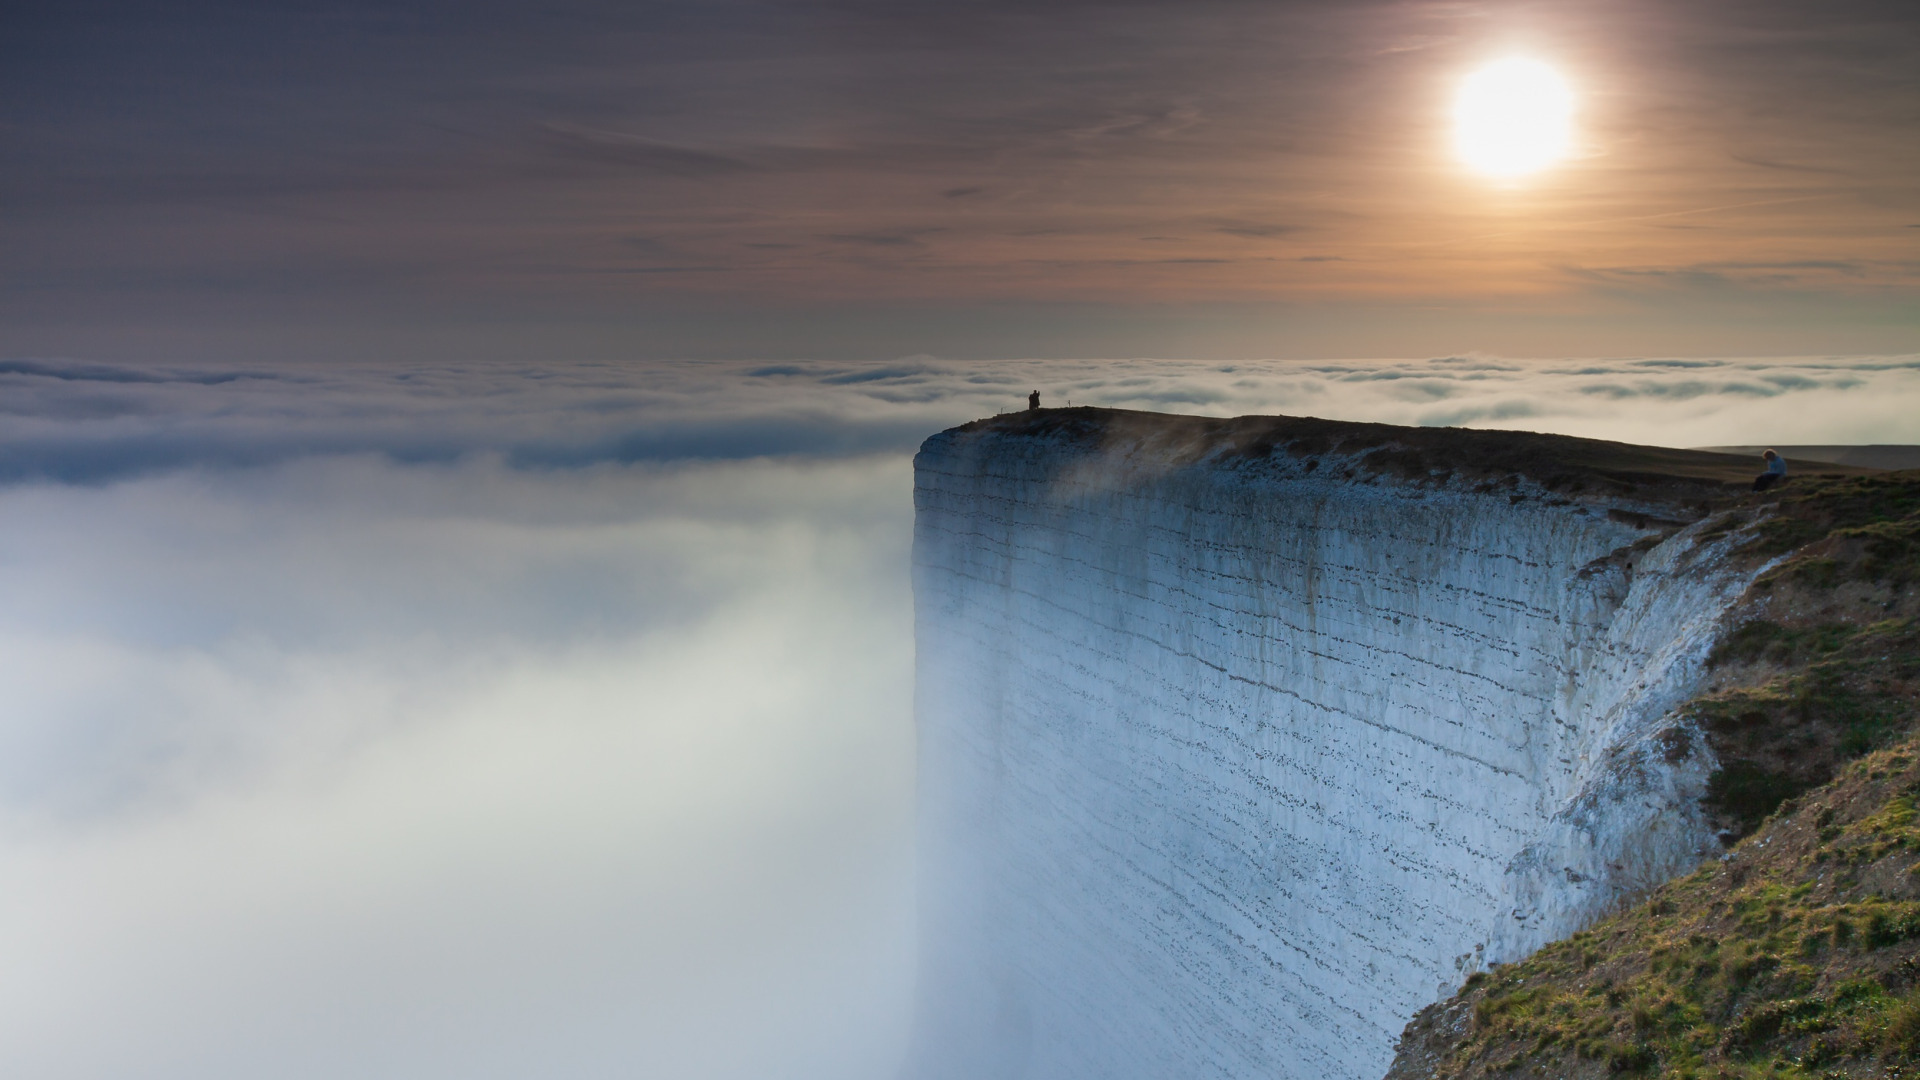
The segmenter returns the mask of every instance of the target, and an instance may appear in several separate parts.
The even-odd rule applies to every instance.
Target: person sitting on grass
[[[1787,474],[1787,466],[1785,460],[1774,449],[1766,449],[1763,455],[1767,470],[1755,479],[1752,490],[1756,492],[1765,491],[1783,481]]]

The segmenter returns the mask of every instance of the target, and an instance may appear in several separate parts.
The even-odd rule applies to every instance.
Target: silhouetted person
[[[1783,481],[1787,474],[1787,466],[1785,460],[1774,449],[1766,449],[1763,455],[1766,465],[1766,471],[1757,477],[1753,484],[1753,491],[1758,492],[1765,491]]]
[[[1030,393],[1028,399],[1028,410],[1040,410],[1040,395],[1037,390]]]

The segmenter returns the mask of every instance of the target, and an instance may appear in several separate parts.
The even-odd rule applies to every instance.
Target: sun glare
[[[1486,65],[1464,78],[1454,102],[1454,136],[1456,152],[1464,163],[1477,172],[1499,178],[1515,178],[1539,171],[1568,155],[1572,144],[1573,95],[1568,85],[1552,67],[1533,59],[1509,58]]]

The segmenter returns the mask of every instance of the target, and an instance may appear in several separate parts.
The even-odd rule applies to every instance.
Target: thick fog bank
[[[924,953],[915,1055],[921,1077],[1253,1077],[1360,1080],[1385,1073],[1396,1037],[1412,1014],[1488,963],[1516,959],[1719,849],[1699,802],[1712,766],[1703,742],[1667,716],[1696,686],[1720,616],[1749,580],[1723,558],[1731,539],[1696,544],[1692,528],[1647,549],[1646,505],[1624,499],[1556,497],[1528,481],[1491,491],[1462,480],[1398,480],[1335,454],[1245,459],[1169,451],[1120,433],[1081,437],[1042,426],[950,431],[928,440],[916,460],[915,575],[921,777]]]
[[[487,460],[414,467],[363,457],[306,460],[260,469],[169,474],[97,487],[17,486],[0,490],[0,917],[0,1074],[25,1080],[389,1077],[892,1078],[902,1051],[912,973],[911,754],[904,461],[766,462],[524,473]]]

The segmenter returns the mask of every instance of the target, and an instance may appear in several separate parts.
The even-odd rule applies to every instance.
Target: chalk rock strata
[[[1588,484],[1435,460],[1434,444],[1412,455],[1391,434],[1343,438],[1338,424],[1296,439],[1145,416],[1075,410],[975,424],[929,438],[916,459],[915,533],[924,946],[915,1067],[925,1078],[1379,1077],[1408,1018],[1486,963],[1517,958],[1719,849],[1698,801],[1713,763],[1704,739],[1672,722],[1668,711],[1694,692],[1721,613],[1748,583],[1714,543],[1697,543],[1677,494],[1630,483]]]

